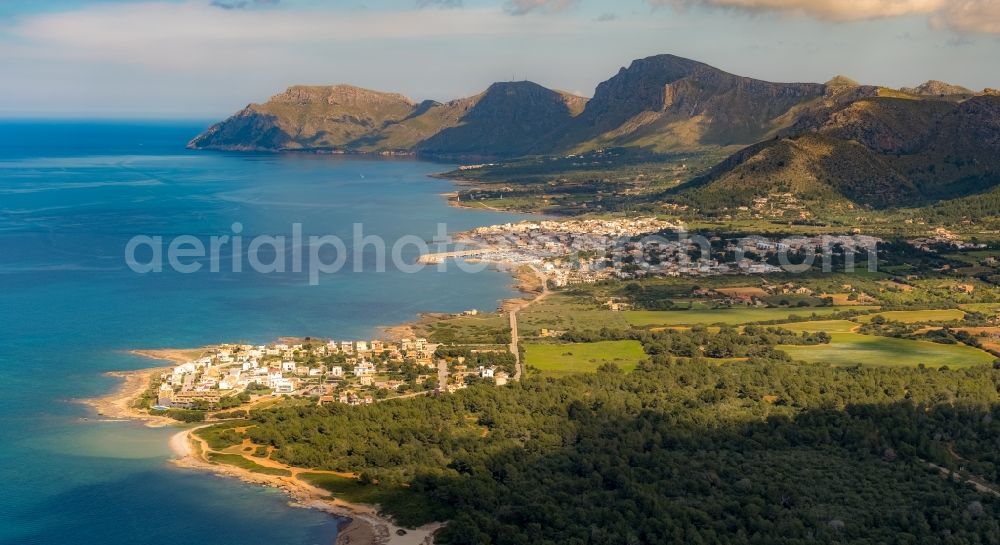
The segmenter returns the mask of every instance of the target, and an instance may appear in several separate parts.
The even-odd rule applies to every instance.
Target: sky
[[[348,84],[404,94],[415,100],[446,100],[476,94],[495,81],[525,80],[590,97],[595,86],[635,59],[666,52],[701,61],[733,73],[773,81],[823,82],[840,73],[864,83],[898,87],[939,79],[977,89],[1000,86],[1000,0],[327,0],[35,0],[31,2],[0,0],[0,117],[71,117],[216,119],[231,114],[251,102],[261,102],[292,84]]]

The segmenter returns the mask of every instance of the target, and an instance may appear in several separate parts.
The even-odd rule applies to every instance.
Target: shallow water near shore
[[[348,338],[376,335],[376,327],[414,319],[418,312],[493,308],[512,293],[508,275],[498,272],[424,271],[410,275],[394,269],[376,273],[366,258],[363,272],[344,272],[322,278],[319,286],[310,286],[305,274],[210,273],[137,275],[124,265],[124,247],[129,237],[142,234],[169,238],[186,233],[201,237],[231,234],[232,222],[242,222],[247,239],[257,234],[288,235],[294,222],[302,223],[304,233],[350,237],[353,222],[363,222],[365,234],[381,234],[389,243],[406,234],[431,240],[440,221],[453,231],[520,218],[512,215],[448,207],[439,194],[453,189],[451,183],[426,176],[448,166],[410,160],[303,155],[224,154],[183,150],[184,142],[205,127],[203,123],[0,122],[0,483],[0,544],[89,544],[202,543],[208,545],[332,544],[337,522],[324,513],[290,507],[281,492],[170,466],[168,442],[177,428],[150,429],[133,422],[106,422],[73,400],[103,394],[117,383],[103,372],[150,367],[150,361],[126,353],[137,348],[192,347],[227,341],[267,342],[285,334]]]

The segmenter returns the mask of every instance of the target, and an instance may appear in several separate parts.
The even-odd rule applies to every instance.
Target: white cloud
[[[293,83],[314,84],[346,83],[406,93],[414,98],[448,99],[477,93],[490,82],[504,79],[517,70],[549,84],[597,83],[604,70],[587,64],[579,73],[570,70],[571,63],[535,53],[546,40],[592,36],[601,25],[584,17],[510,17],[499,2],[490,8],[424,9],[414,0],[403,8],[371,9],[327,3],[293,7],[289,1],[266,7],[262,0],[222,0],[229,4],[247,1],[245,9],[225,9],[211,5],[210,0],[80,4],[63,11],[47,11],[0,19],[0,112],[76,112],[89,111],[210,113],[214,116],[251,101],[259,101]],[[449,0],[442,0],[434,4],[455,4]],[[635,26],[653,25],[640,21]]]
[[[506,17],[500,9],[423,10],[419,9],[392,11],[219,9],[206,2],[183,3],[151,2],[121,5],[100,4],[69,11],[44,13],[15,20],[0,30],[0,58],[89,60],[105,64],[136,65],[159,69],[213,70],[219,67],[259,66],[270,61],[277,62],[289,57],[291,51],[317,52],[335,45],[354,45],[370,40],[434,39],[466,36],[543,35],[552,31],[545,21]]]
[[[649,0],[652,5],[672,5],[681,9],[697,5],[753,11],[772,11],[795,15],[814,17],[834,21],[852,21],[920,14],[928,14],[938,11],[946,4],[946,0]]]
[[[947,27],[960,32],[1000,34],[1000,1],[994,0],[951,0],[945,9],[930,19],[935,26]]]
[[[1000,33],[1000,0],[647,0],[652,6],[671,6],[682,10],[696,6],[703,6],[752,12],[774,12],[794,16],[808,17],[835,22],[846,22],[909,16],[926,16],[934,28],[947,28],[960,32],[985,33]]]

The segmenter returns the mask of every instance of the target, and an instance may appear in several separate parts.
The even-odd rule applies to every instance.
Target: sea
[[[167,440],[178,430],[100,418],[77,400],[107,393],[117,386],[107,372],[163,365],[128,353],[133,349],[194,347],[223,342],[265,343],[287,335],[341,339],[372,338],[381,326],[414,320],[420,312],[456,312],[474,308],[488,310],[513,293],[511,277],[499,271],[466,272],[456,267],[410,270],[419,249],[413,240],[433,240],[442,224],[451,232],[524,218],[513,214],[449,207],[441,194],[455,189],[451,182],[428,176],[455,166],[408,159],[304,154],[273,154],[191,151],[184,144],[208,125],[203,121],[0,120],[0,545],[111,545],[329,545],[335,540],[338,521],[325,513],[291,507],[282,492],[173,466]],[[142,246],[126,261],[130,240],[161,240],[164,254],[173,240],[241,234],[244,246],[257,235],[291,238],[298,228],[303,237],[333,235],[345,241],[348,258],[342,270],[311,279],[306,264],[299,273],[290,263],[283,272],[256,271],[245,262],[240,272],[226,258],[216,271],[203,259],[197,272],[175,270],[167,262],[160,272],[143,272],[136,264],[153,262],[153,244]],[[401,239],[399,267],[389,255],[382,271],[370,245],[355,264],[353,247],[356,224],[391,247]],[[283,250],[290,257],[295,247],[291,241]]]

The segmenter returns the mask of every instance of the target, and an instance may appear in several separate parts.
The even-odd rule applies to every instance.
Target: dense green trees
[[[926,462],[997,478],[1000,458],[1000,408],[996,408],[1000,372],[984,367],[957,371],[791,365],[762,358],[722,365],[661,355],[627,375],[609,365],[596,374],[554,379],[533,378],[502,388],[480,385],[451,395],[384,402],[369,406],[298,406],[252,413],[249,435],[257,444],[275,446],[274,458],[299,466],[364,473],[368,484],[392,490],[382,507],[409,525],[432,519],[451,521],[437,536],[441,543],[469,544],[662,543],[997,543],[1000,531],[995,518],[1000,500],[945,479]],[[218,433],[217,440],[238,440],[229,433]]]

